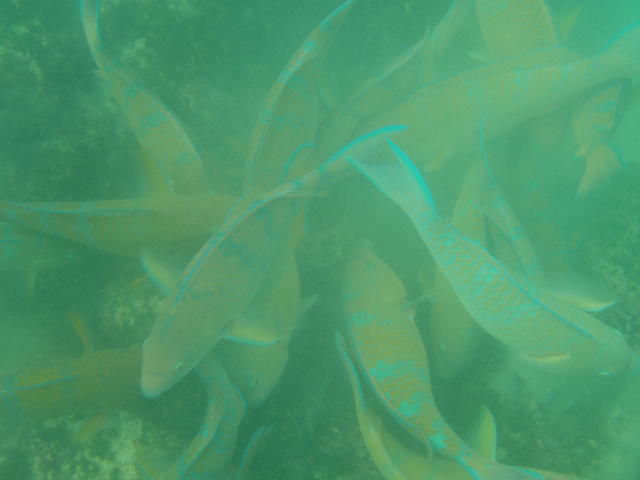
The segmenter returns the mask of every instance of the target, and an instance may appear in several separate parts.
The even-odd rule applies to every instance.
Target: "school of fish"
[[[331,197],[333,186],[351,181],[374,186],[366,194],[396,206],[396,213],[407,218],[430,266],[411,274],[427,295],[428,323],[420,328],[418,303],[407,300],[406,276],[395,269],[382,238],[358,238],[345,248],[339,287],[343,315],[335,334],[337,353],[345,369],[363,442],[384,479],[537,480],[577,479],[575,472],[550,472],[533,465],[512,465],[495,456],[498,438],[492,414],[478,401],[477,421],[458,432],[446,419],[432,379],[452,380],[491,339],[513,362],[523,362],[549,376],[633,376],[639,373],[637,356],[623,334],[597,317],[616,300],[599,288],[565,285],[576,277],[554,242],[560,235],[544,191],[544,175],[537,159],[569,142],[573,149],[566,162],[581,159],[582,168],[573,179],[573,201],[578,202],[616,175],[624,175],[624,165],[612,139],[640,76],[640,24],[630,24],[596,52],[581,52],[568,42],[581,11],[578,1],[558,11],[542,0],[451,0],[449,8],[417,43],[339,101],[330,101],[321,87],[325,62],[349,16],[361,15],[364,1],[347,0],[324,18],[291,56],[268,93],[246,150],[242,191],[238,196],[213,191],[206,183],[203,160],[179,119],[153,94],[110,57],[99,30],[99,1],[80,0],[80,17],[88,47],[106,92],[116,101],[141,147],[146,195],[120,200],[29,203],[0,200],[0,257],[3,268],[38,269],[62,265],[95,250],[140,259],[147,274],[166,296],[145,343],[126,349],[96,350],[81,320],[71,318],[85,346],[83,355],[63,362],[0,375],[0,416],[48,418],[76,413],[104,413],[138,397],[157,398],[195,370],[208,396],[202,426],[188,446],[163,465],[141,456],[138,468],[147,479],[241,479],[250,476],[252,452],[270,430],[261,427],[247,445],[238,445],[238,430],[250,411],[265,402],[283,376],[298,323],[319,298],[302,284],[297,258],[298,246],[314,233],[304,221],[316,199]],[[443,210],[436,186],[444,174],[456,179],[457,194]],[[522,145],[534,145],[529,156]],[[530,215],[520,215],[524,203]]]

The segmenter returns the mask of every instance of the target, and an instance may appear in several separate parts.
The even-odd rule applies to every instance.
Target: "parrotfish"
[[[398,143],[422,166],[428,169],[438,168],[454,155],[473,152],[477,145],[477,128],[483,122],[487,142],[509,131],[527,119],[552,111],[570,102],[593,87],[612,80],[633,77],[640,72],[640,26],[634,25],[623,31],[607,50],[601,53],[575,61],[546,63],[532,62],[526,55],[480,67],[442,81],[427,84],[406,98],[404,102],[378,116],[362,128],[364,132],[384,124],[400,122],[411,127],[397,137]],[[539,59],[542,52],[533,52],[532,56]]]
[[[357,418],[363,440],[377,468],[386,480],[438,479],[447,480],[468,480],[472,478],[467,470],[455,462],[436,455],[425,455],[388,427],[383,416],[366,394],[360,381],[357,371],[344,340],[338,334],[337,346],[352,387]],[[482,408],[479,417],[466,436],[469,443],[479,454],[491,459],[495,459],[496,435],[496,428],[491,414],[486,408]],[[576,477],[535,469],[528,469],[539,474],[541,478],[552,480],[576,480]]]
[[[554,369],[589,372],[596,374],[611,374],[625,370],[631,362],[631,352],[620,332],[603,324],[587,313],[561,300],[542,288],[536,288],[505,267],[480,244],[467,238],[441,218],[426,183],[405,152],[392,141],[387,141],[391,151],[382,151],[371,161],[350,160],[378,188],[406,212],[433,256],[436,263],[451,284],[468,312],[485,331],[529,360],[543,366],[552,365]]]
[[[425,287],[427,291],[431,288],[433,292],[433,301],[429,306],[429,320],[426,327],[428,331],[431,346],[430,357],[435,373],[442,378],[449,378],[460,372],[473,353],[478,328],[462,304],[441,270],[436,268],[433,277]],[[454,206],[451,223],[464,234],[479,241],[484,240],[486,235],[485,220],[481,210],[476,207],[477,199],[482,187],[482,164],[475,160],[469,167]]]
[[[414,313],[406,304],[406,294],[402,284],[395,274],[367,245],[358,249],[350,256],[345,269],[343,287],[346,327],[356,360],[364,376],[372,386],[379,399],[400,425],[424,446],[425,455],[429,448],[458,464],[474,479],[539,479],[543,477],[532,472],[503,465],[482,457],[461,440],[457,434],[449,427],[437,408],[431,389],[427,356],[413,317]]]
[[[319,167],[300,177],[278,186],[250,205],[231,213],[223,226],[206,242],[184,270],[173,292],[165,301],[158,319],[143,346],[143,364],[141,384],[144,395],[154,398],[172,386],[201,361],[208,352],[225,336],[251,343],[260,343],[260,339],[248,338],[241,316],[259,291],[273,264],[276,253],[305,203],[298,196],[303,192],[316,191],[326,181],[334,180],[348,169],[347,154],[359,158],[366,156],[383,137],[401,131],[405,127],[389,126],[358,137],[340,150]]]
[[[75,242],[117,255],[138,256],[144,251],[171,252],[181,248],[197,248],[224,219],[228,210],[237,200],[233,197],[221,194],[195,194],[191,195],[164,195],[134,199],[78,202],[22,203],[0,201],[0,220]]]
[[[245,328],[254,330],[253,336],[261,339],[262,344],[253,344],[226,339],[221,341],[215,349],[233,383],[242,393],[250,406],[259,405],[266,399],[278,382],[289,357],[289,345],[299,317],[301,309],[299,277],[294,254],[294,243],[291,238],[286,240],[276,255],[272,268],[266,280],[248,308],[242,315]]]
[[[358,129],[372,118],[401,101],[411,92],[426,82],[432,82],[441,75],[442,59],[470,14],[473,6],[472,0],[454,0],[443,18],[417,42],[401,55],[385,66],[380,74],[368,80],[344,101],[339,103],[321,123],[316,141],[318,146],[317,154],[321,158],[355,135]]]
[[[7,418],[13,417],[29,419],[45,419],[80,413],[95,413],[114,408],[140,397],[139,382],[141,359],[141,351],[138,347],[129,349],[110,349],[86,352],[83,356],[28,369],[0,376],[0,409]]]
[[[621,160],[611,145],[610,139],[616,124],[618,105],[623,84],[619,81],[612,84],[604,85],[589,93],[586,99],[578,104],[573,113],[572,122],[574,132],[579,148],[576,156],[585,158],[585,171],[576,192],[580,196],[586,194],[597,184],[606,179],[621,166]]]
[[[512,0],[476,0],[476,9],[483,36],[490,58],[495,60],[528,53],[532,51],[558,46],[560,39],[545,0],[516,1]],[[573,128],[579,147],[577,155],[585,157],[585,172],[578,188],[578,195],[583,195],[621,166],[620,160],[608,142],[615,124],[617,105],[620,97],[621,83],[616,81],[613,85],[599,87],[584,98],[578,101],[573,114]],[[564,129],[550,126],[549,118],[542,118],[532,126],[543,143],[549,143],[554,127],[556,132],[560,132]]]
[[[82,22],[89,49],[98,68],[98,73],[105,83],[110,93],[116,101],[127,118],[144,152],[147,172],[152,189],[157,192],[178,193],[198,193],[206,190],[204,173],[200,157],[180,121],[153,94],[146,90],[118,65],[107,56],[104,46],[100,38],[98,24],[99,0],[80,0]]]
[[[319,114],[319,100],[316,85],[320,69],[318,64],[326,52],[332,35],[343,21],[356,0],[347,0],[322,21],[307,37],[282,70],[268,95],[260,117],[254,129],[248,157],[244,190],[246,195],[255,196],[274,187],[278,184],[304,173],[304,162],[302,158],[313,149]]]
[[[78,260],[88,255],[88,250],[79,245],[68,241],[10,224],[0,223],[0,270],[19,270],[25,273],[29,292],[33,292],[37,276],[39,270],[62,266]]]
[[[161,480],[172,480],[197,478],[218,479],[225,479],[230,466],[238,427],[245,413],[245,402],[241,395],[230,381],[223,367],[215,354],[211,353],[202,360],[196,369],[204,384],[207,397],[207,406],[202,424],[194,438],[173,465],[160,475]]]

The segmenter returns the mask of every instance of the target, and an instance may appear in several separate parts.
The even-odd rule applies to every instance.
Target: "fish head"
[[[203,353],[199,345],[195,345],[193,340],[197,340],[197,336],[187,335],[182,335],[175,329],[168,330],[173,334],[164,334],[155,327],[150,336],[144,341],[142,349],[142,360],[141,389],[144,395],[149,398],[155,398],[169,389],[178,382],[200,362],[208,350]]]

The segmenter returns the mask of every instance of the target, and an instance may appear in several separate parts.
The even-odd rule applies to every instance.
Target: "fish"
[[[180,456],[168,469],[164,470],[159,478],[163,480],[175,480],[187,478],[200,478],[206,474],[208,478],[225,478],[224,473],[228,469],[235,444],[235,437],[239,424],[243,417],[246,409],[244,400],[239,392],[230,381],[223,366],[215,353],[209,353],[196,368],[205,388],[207,399],[207,405],[202,424],[193,439]]]
[[[88,255],[88,250],[71,242],[14,225],[0,222],[0,270],[18,270],[25,273],[27,290],[31,293],[35,291],[37,276],[40,270],[61,267],[80,260]]]
[[[244,190],[247,195],[255,195],[269,190],[278,184],[305,173],[303,157],[313,149],[319,117],[319,99],[316,85],[320,70],[318,64],[324,56],[333,34],[344,20],[356,0],[347,0],[341,4],[332,12],[310,33],[290,59],[273,85],[267,97],[259,119],[254,128],[250,145],[246,169]]]
[[[336,334],[337,347],[351,384],[358,423],[363,440],[368,451],[381,474],[387,480],[435,479],[458,480],[467,480],[471,478],[469,473],[457,463],[437,455],[425,455],[388,427],[383,415],[376,408],[373,401],[368,399],[345,341],[340,334]],[[483,406],[478,419],[466,434],[469,443],[479,454],[495,460],[496,440],[496,427],[491,413]],[[575,476],[529,468],[544,478],[550,480],[578,480]]]
[[[0,201],[0,219],[17,226],[53,236],[116,255],[139,257],[144,251],[169,252],[191,247],[196,248],[209,237],[212,231],[223,223],[228,211],[237,199],[231,195],[212,193],[213,194],[165,195],[128,199],[80,202],[46,202],[24,203]]]
[[[357,362],[363,374],[374,390],[378,398],[399,424],[417,440],[423,444],[425,453],[430,449],[456,463],[474,479],[538,479],[543,478],[526,470],[509,467],[484,458],[465,443],[446,422],[437,408],[431,388],[429,364],[422,340],[413,319],[414,313],[406,304],[406,293],[402,284],[395,274],[373,251],[370,245],[363,245],[350,255],[344,270],[343,287],[345,326]]]
[[[212,480],[226,480],[235,470],[232,463],[239,427],[247,411],[246,402],[240,393],[227,378],[226,383],[226,389],[223,399],[223,412],[213,437],[206,447],[205,446],[186,471],[184,475],[177,478],[204,478]]]
[[[388,139],[389,149],[365,162],[355,159],[348,160],[382,192],[406,213],[429,250],[438,266],[451,284],[467,311],[486,332],[511,349],[541,367],[551,366],[555,369],[603,375],[621,372],[629,367],[632,357],[630,349],[620,332],[605,325],[586,312],[561,300],[542,288],[536,288],[505,267],[481,245],[467,238],[441,218],[426,183],[409,157],[397,144]]]
[[[115,408],[141,397],[138,384],[141,364],[141,349],[136,347],[125,349],[108,349],[86,352],[84,356],[51,362],[0,375],[0,410],[4,418],[15,418],[41,420],[77,414],[101,412]]]
[[[622,166],[621,159],[611,144],[611,138],[617,119],[617,112],[623,86],[623,82],[613,82],[615,83],[600,86],[588,94],[585,101],[578,103],[572,114],[572,124],[575,137],[579,146],[576,157],[585,157],[585,170],[577,189],[577,196],[583,196],[593,189],[595,185],[601,183]]]
[[[388,63],[379,74],[366,81],[344,101],[338,103],[320,124],[316,140],[318,158],[322,158],[357,133],[358,129],[371,118],[390,108],[422,84],[433,81],[442,75],[442,59],[471,13],[473,6],[473,0],[454,0],[447,12],[434,28],[428,31],[413,45],[402,54]]]
[[[223,339],[215,348],[231,380],[243,395],[250,407],[261,405],[272,391],[280,379],[289,357],[289,345],[301,313],[300,283],[294,252],[293,231],[277,253],[271,270],[268,274],[268,280],[264,282],[260,290],[242,316],[247,318],[241,322],[246,328],[260,330],[265,334],[253,333],[253,338],[264,338],[262,345],[235,341],[231,339]]]
[[[433,301],[429,304],[429,320],[426,325],[431,346],[430,358],[435,373],[441,378],[453,378],[473,355],[477,339],[478,328],[474,320],[467,312],[441,270],[436,268],[432,278],[424,288],[432,290]],[[481,188],[482,164],[478,161],[473,161],[468,169],[457,197],[451,217],[451,224],[465,235],[480,241],[486,237],[486,224],[482,211],[475,206]]]
[[[370,149],[381,141],[382,135],[391,135],[403,130],[403,126],[387,126],[358,137],[334,154],[322,165],[300,177],[275,187],[261,198],[230,213],[224,224],[201,248],[185,268],[171,295],[167,296],[150,334],[144,342],[141,387],[145,396],[153,398],[167,390],[188,373],[225,335],[249,343],[256,343],[255,339],[244,337],[242,321],[235,322],[247,308],[258,292],[272,266],[277,249],[304,205],[305,191],[317,191],[329,182],[341,177],[349,167],[346,155],[359,157],[367,155]],[[234,329],[240,329],[240,334],[234,333]]]
[[[569,103],[595,86],[614,80],[637,76],[640,69],[640,26],[633,25],[622,31],[604,52],[574,61],[559,62],[557,55],[567,51],[560,48],[537,52],[476,68],[444,80],[426,84],[411,94],[401,103],[377,116],[362,127],[362,131],[368,131],[382,125],[401,123],[410,127],[398,136],[397,143],[422,167],[430,171],[440,168],[457,155],[473,152],[477,145],[477,127],[483,122],[487,142],[507,132],[528,119],[554,110]]]
[[[80,8],[82,24],[89,49],[98,69],[98,74],[126,117],[136,136],[144,152],[143,158],[152,190],[157,192],[184,194],[203,193],[207,191],[203,166],[200,156],[179,119],[157,98],[137,81],[133,80],[127,72],[107,55],[104,45],[100,37],[98,19],[100,4],[99,0],[80,0]]]

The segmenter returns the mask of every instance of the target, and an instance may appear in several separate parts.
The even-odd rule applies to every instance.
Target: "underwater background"
[[[246,415],[239,429],[235,463],[257,428],[271,426],[253,453],[247,479],[382,479],[361,438],[351,387],[335,346],[334,332],[343,327],[342,268],[359,239],[369,239],[405,285],[409,299],[418,299],[415,320],[426,341],[431,306],[439,301],[429,289],[435,267],[408,218],[362,177],[354,175],[310,200],[302,239],[296,251],[303,298],[314,298],[294,333],[286,369],[271,395]],[[341,4],[337,1],[175,0],[103,0],[99,9],[102,34],[108,55],[165,104],[185,127],[202,158],[209,189],[236,197],[242,194],[245,159],[252,133],[272,84],[297,47],[322,19]],[[0,4],[0,188],[2,200],[25,203],[139,198],[144,188],[141,149],[126,118],[101,84],[84,35],[77,2],[8,0]],[[640,381],[630,376],[561,376],[514,368],[500,343],[481,332],[465,366],[451,378],[433,376],[433,389],[440,409],[452,427],[463,429],[480,402],[492,412],[497,426],[498,460],[594,479],[640,479]],[[43,246],[26,244],[22,262],[3,257],[0,262],[0,372],[19,372],[80,358],[86,353],[88,336],[97,350],[140,346],[149,333],[166,297],[136,258],[118,256],[83,247],[70,247],[65,242],[39,264]],[[611,141],[623,166],[583,196],[575,196],[583,167],[567,124],[562,124],[562,138],[550,152],[513,134],[519,155],[539,158],[539,173],[548,192],[556,231],[563,241],[561,256],[582,276],[595,279],[616,295],[616,303],[595,316],[621,332],[633,351],[640,349],[640,97],[636,78],[626,83]],[[3,401],[10,389],[10,375],[0,385],[0,480],[152,479],[142,471],[139,451],[156,448],[172,459],[180,454],[200,426],[207,401],[198,377],[192,373],[158,398],[146,399],[140,394],[103,414],[97,407],[62,416],[12,415]],[[365,81],[375,77],[444,16],[451,2],[443,0],[358,0],[335,34],[316,85],[326,106],[339,104]],[[600,52],[624,28],[640,21],[640,3],[632,0],[548,0],[551,13],[560,17],[579,10],[566,44],[586,56]],[[445,215],[452,212],[461,180],[456,165],[445,167],[427,178]],[[502,161],[495,172],[525,225],[530,221],[526,198],[519,196],[509,161]],[[449,62],[453,71],[467,64],[479,27],[468,24],[453,45]],[[0,242],[14,242],[7,233]]]

